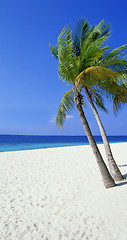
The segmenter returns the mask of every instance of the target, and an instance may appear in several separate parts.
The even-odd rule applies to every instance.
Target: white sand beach
[[[79,146],[75,147],[69,147],[35,150],[0,153],[0,240],[87,240],[127,240],[127,180],[110,189],[105,189],[103,185],[96,161],[91,150],[90,146]],[[123,175],[127,176],[127,143],[110,144],[115,158]],[[103,145],[99,146],[105,160],[105,155]]]

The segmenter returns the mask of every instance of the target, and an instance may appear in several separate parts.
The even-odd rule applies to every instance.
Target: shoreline
[[[94,239],[101,240],[127,239],[127,212],[126,208],[127,198],[127,179],[120,183],[118,183],[116,187],[108,189],[104,188],[95,158],[89,145],[81,146],[61,147],[46,149],[40,149],[16,151],[4,152],[0,152],[0,169],[1,167],[0,178],[1,183],[0,192],[0,214],[1,218],[0,233],[0,239],[14,240],[36,240],[67,240],[71,239],[78,240]],[[115,159],[123,175],[127,177],[127,143],[111,143],[111,148]],[[106,161],[103,144],[98,144],[100,150],[103,156]]]
[[[86,136],[42,136],[16,135],[0,135],[0,152],[4,152],[17,151],[24,150],[43,149],[47,148],[46,149],[59,147],[76,146],[81,146],[90,145]],[[127,142],[127,136],[108,136],[108,139],[110,144],[114,143]],[[103,144],[103,142],[101,136],[94,136],[95,140],[97,144]]]
[[[28,151],[39,150],[48,149],[46,150],[52,149],[65,148],[70,147],[74,148],[72,147],[79,147],[90,146],[90,144],[84,143],[86,144],[83,144],[79,145],[81,144],[77,145],[69,145],[65,146],[64,144],[64,146],[60,146],[48,147],[37,148],[31,149],[27,149],[13,150],[4,151],[0,151],[0,155],[1,153],[10,152],[18,152],[22,151],[20,152],[24,151]],[[124,142],[109,142],[110,145],[115,144],[122,144],[127,143],[126,141],[122,141]],[[98,142],[100,143],[95,143],[99,146],[100,145],[104,145],[104,143],[102,142]]]

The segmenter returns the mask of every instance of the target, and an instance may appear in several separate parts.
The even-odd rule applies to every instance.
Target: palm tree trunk
[[[87,98],[88,100],[95,117],[99,127],[102,138],[103,141],[106,154],[109,166],[109,168],[111,175],[112,176],[114,180],[119,181],[123,180],[123,177],[113,157],[111,149],[107,138],[105,130],[100,119],[99,115],[95,106],[93,102],[90,94],[88,89],[85,87],[84,89],[87,96]]]
[[[86,118],[84,114],[84,112],[82,108],[82,104],[81,100],[82,102],[81,96],[79,93],[76,97],[76,106],[78,110],[79,114],[80,117],[83,125],[83,127],[86,133],[88,140],[93,151],[95,158],[96,156],[97,163],[99,167],[99,169],[101,173],[103,181],[105,188],[109,188],[115,186],[115,183],[108,170],[105,163],[104,162],[99,150],[92,134]]]

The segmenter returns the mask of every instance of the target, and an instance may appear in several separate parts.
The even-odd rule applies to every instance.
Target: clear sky
[[[127,43],[127,4],[126,0],[78,0],[63,0],[65,1],[49,0],[45,1],[41,0],[1,0],[0,3],[0,87],[0,134],[28,134],[51,135],[85,135],[78,113],[75,109],[70,117],[66,119],[63,130],[59,130],[55,123],[55,117],[57,112],[57,108],[61,100],[64,93],[68,88],[65,84],[59,80],[57,72],[57,61],[51,55],[49,49],[49,42],[52,46],[57,43],[57,38],[63,27],[70,24],[74,27],[79,19],[83,17],[87,19],[91,25],[98,24],[103,18],[106,23],[111,23],[112,32],[108,43],[112,49]],[[127,105],[118,113],[117,118],[113,114],[111,102],[104,101],[109,111],[108,115],[100,111],[99,112],[108,135],[127,135]],[[87,117],[94,135],[100,135],[98,128],[91,111],[88,106],[85,111]]]

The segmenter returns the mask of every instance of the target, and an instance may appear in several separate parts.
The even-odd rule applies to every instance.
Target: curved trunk
[[[84,112],[82,108],[81,100],[80,96],[77,96],[76,99],[76,106],[78,110],[79,114],[80,117],[83,125],[83,127],[85,131],[89,142],[95,156],[97,161],[97,163],[99,167],[99,169],[101,173],[103,181],[105,188],[109,188],[115,186],[115,183],[108,170],[103,160],[99,150],[92,134],[86,118],[84,114]]]
[[[96,108],[93,102],[90,94],[88,89],[86,88],[84,88],[88,100],[95,117],[99,127],[102,138],[104,145],[105,150],[108,162],[111,175],[112,176],[114,180],[119,181],[123,180],[123,177],[113,157],[111,149],[107,138],[106,133],[99,116]]]

